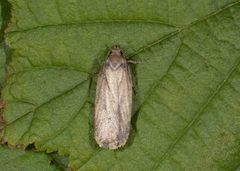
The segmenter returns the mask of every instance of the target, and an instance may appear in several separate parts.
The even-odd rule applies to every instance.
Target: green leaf
[[[58,154],[56,151],[55,153],[51,153],[50,155],[53,160],[55,164],[62,168],[63,170],[68,171],[66,170],[71,170],[68,166],[68,157],[66,156],[62,156],[58,155]]]
[[[78,0],[60,1],[51,1],[11,0],[13,18],[7,34],[7,43],[13,49],[12,60],[9,66],[9,78],[3,94],[6,107],[3,116],[7,123],[3,137],[11,145],[21,144],[26,146],[34,142],[38,150],[57,151],[63,155],[69,155],[69,165],[75,170],[162,170],[166,171],[185,170],[199,170],[206,171],[235,170],[239,169],[240,151],[240,56],[240,0],[206,0],[196,1],[192,0],[178,1],[173,0],[117,1],[82,1]],[[100,149],[95,143],[93,136],[93,110],[96,76],[99,66],[106,56],[106,47],[110,47],[115,44],[120,44],[128,58],[144,62],[132,67],[136,93],[134,98],[132,128],[128,144],[122,149],[115,151]]]
[[[3,85],[5,72],[5,67],[6,57],[4,52],[3,43],[3,37],[4,29],[3,22],[3,18],[2,13],[3,13],[1,2],[0,5],[0,16],[1,14],[0,19],[0,91]]]
[[[51,158],[47,156],[47,155],[43,153],[39,153],[17,149],[10,149],[4,146],[0,146],[0,155],[1,153],[0,160],[0,170],[9,171],[53,171],[60,170],[54,165],[50,165]]]

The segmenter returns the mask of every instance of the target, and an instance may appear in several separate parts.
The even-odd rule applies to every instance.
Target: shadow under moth
[[[98,145],[101,147],[109,149],[116,149],[126,144],[129,135],[130,129],[131,116],[132,104],[132,82],[130,68],[127,60],[123,57],[123,53],[119,46],[113,46],[108,55],[107,59],[104,63],[98,76],[96,91],[94,125],[95,123],[95,139]]]

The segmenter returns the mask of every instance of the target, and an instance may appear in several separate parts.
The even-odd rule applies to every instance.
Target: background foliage
[[[56,0],[52,1],[46,0],[37,1],[27,0],[9,0],[11,7],[11,20],[5,28],[5,42],[12,52],[8,54],[7,74],[6,83],[2,91],[2,96],[5,106],[2,116],[6,124],[2,134],[2,139],[12,146],[26,147],[30,144],[34,143],[36,150],[48,153],[57,151],[61,155],[69,156],[69,167],[75,170],[157,170],[165,171],[190,170],[216,171],[225,170],[240,170],[240,141],[239,137],[240,125],[240,8],[240,0],[188,0],[178,1],[174,0],[110,1]],[[93,136],[93,109],[96,79],[96,73],[106,56],[106,50],[115,44],[120,44],[124,51],[127,58],[144,62],[132,67],[133,72],[135,96],[134,96],[132,128],[128,144],[124,148],[114,151],[100,149],[95,143]],[[4,59],[0,63],[3,69]],[[61,165],[61,160],[54,165]]]

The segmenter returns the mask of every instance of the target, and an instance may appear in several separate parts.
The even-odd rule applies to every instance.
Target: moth
[[[98,145],[101,147],[109,149],[116,149],[125,145],[127,141],[129,135],[130,129],[131,116],[132,104],[132,81],[130,69],[128,62],[123,56],[123,53],[120,46],[116,45],[109,51],[108,56],[102,67],[100,72],[98,76],[96,92],[94,122],[95,120],[95,139]]]

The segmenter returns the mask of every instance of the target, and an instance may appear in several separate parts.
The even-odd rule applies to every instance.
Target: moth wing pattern
[[[116,149],[126,144],[129,135],[130,127],[131,116],[132,100],[132,82],[130,69],[126,61],[124,66],[113,72],[112,73],[111,68],[104,65],[98,77],[97,83],[95,107],[95,138],[98,144],[102,147],[112,149]]]
[[[123,135],[125,135],[124,139],[127,140],[129,134],[130,128],[131,115],[132,107],[132,83],[131,76],[130,67],[127,66],[127,69],[123,72],[124,74],[122,83],[123,82],[126,84],[120,84],[119,87],[120,85],[119,89],[124,90],[126,91],[120,91],[119,94],[119,101],[120,106],[119,109],[120,119],[123,121],[121,125],[122,128],[121,129],[123,133]],[[124,145],[126,143],[125,141]],[[120,107],[123,106],[125,107]]]

